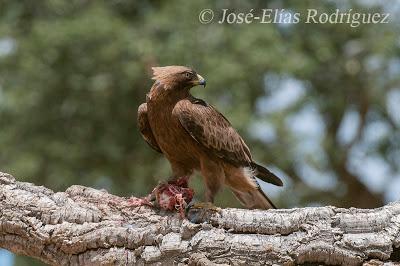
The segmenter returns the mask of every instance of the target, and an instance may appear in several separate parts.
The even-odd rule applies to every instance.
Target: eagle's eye
[[[188,80],[191,76],[190,73],[186,72],[185,75],[185,76]]]

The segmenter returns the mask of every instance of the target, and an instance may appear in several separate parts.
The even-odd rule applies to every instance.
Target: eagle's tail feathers
[[[276,207],[272,202],[261,190],[262,189],[255,189],[247,192],[241,191],[234,189],[231,190],[236,197],[246,208],[251,209],[276,209]]]
[[[278,186],[283,186],[283,184],[282,180],[266,168],[256,163],[252,162],[251,165],[251,166],[255,171],[255,176],[264,181]]]

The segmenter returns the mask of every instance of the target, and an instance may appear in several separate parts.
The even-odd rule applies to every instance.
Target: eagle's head
[[[166,66],[164,67],[152,67],[153,73],[153,79],[163,84],[166,89],[170,89],[174,90],[179,89],[189,89],[194,86],[201,85],[206,86],[206,82],[204,78],[198,74],[192,69],[188,67],[182,66]]]

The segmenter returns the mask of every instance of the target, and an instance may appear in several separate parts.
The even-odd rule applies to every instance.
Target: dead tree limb
[[[79,186],[72,186],[65,191],[55,193],[49,189],[28,183],[18,182],[8,174],[0,173],[0,246],[15,253],[30,256],[52,265],[141,265],[145,264],[166,265],[209,265],[222,264],[245,265],[292,265],[313,263],[335,265],[381,265],[385,262],[399,261],[400,231],[400,201],[377,209],[343,209],[329,206],[325,207],[272,210],[268,211],[233,209],[224,209],[200,211],[193,208],[188,215],[199,223],[195,224],[179,217],[176,213],[162,213],[149,207],[130,207],[127,199],[112,195],[105,191]]]

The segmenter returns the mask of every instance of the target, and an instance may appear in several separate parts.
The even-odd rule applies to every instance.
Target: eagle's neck
[[[161,104],[170,104],[175,105],[178,101],[191,97],[189,90],[185,88],[181,88],[177,85],[173,83],[168,83],[156,81],[153,85],[150,91],[147,96],[147,102],[155,102]]]

